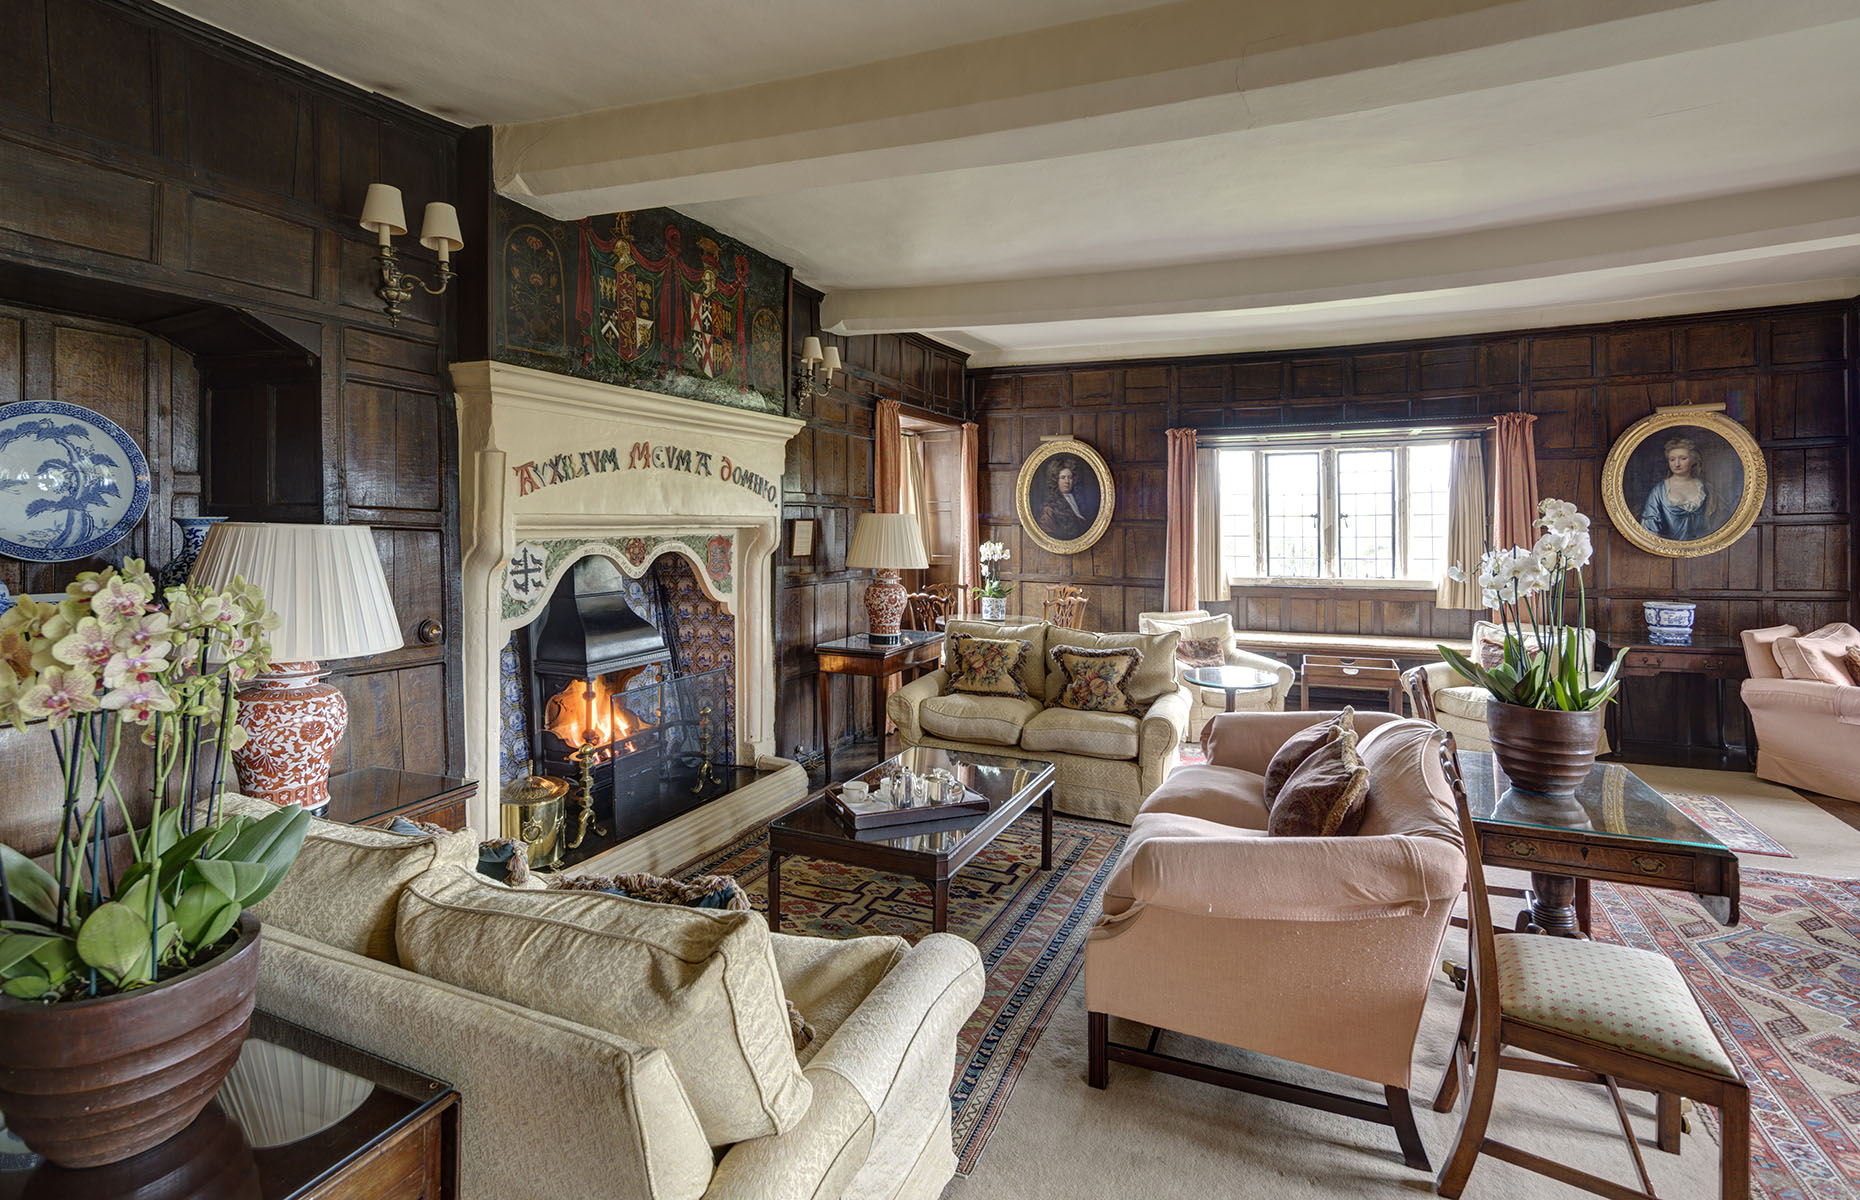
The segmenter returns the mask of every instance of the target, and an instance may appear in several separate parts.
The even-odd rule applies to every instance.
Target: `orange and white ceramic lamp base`
[[[896,570],[878,569],[863,598],[869,621],[869,638],[872,643],[882,645],[897,644],[900,640],[901,620],[906,607],[908,594]]]
[[[346,730],[349,717],[346,701],[338,689],[322,680],[326,673],[315,660],[292,663],[274,663],[271,671],[242,686],[238,692],[240,725],[248,732],[248,743],[233,755],[242,792],[280,804],[296,803],[317,811],[329,804],[328,779],[333,752]]]

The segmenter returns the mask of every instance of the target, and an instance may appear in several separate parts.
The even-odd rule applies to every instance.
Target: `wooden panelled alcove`
[[[373,765],[455,775],[463,770],[461,664],[453,633],[459,626],[456,426],[445,374],[455,340],[451,298],[416,297],[396,328],[373,295],[373,239],[356,222],[367,185],[384,180],[402,188],[409,204],[461,199],[460,128],[302,67],[153,4],[129,0],[16,0],[0,6],[0,297],[32,305],[0,312],[0,399],[58,397],[99,409],[138,436],[155,472],[155,503],[124,549],[164,563],[175,545],[171,514],[201,512],[254,519],[370,524],[403,622],[404,649],[335,666],[352,715],[334,770]],[[32,766],[47,739],[0,733],[0,767]],[[60,571],[0,562],[0,578],[33,591],[61,586]],[[407,237],[400,247],[410,269],[431,274],[431,255]],[[0,838],[11,838],[14,813],[0,801]],[[417,632],[429,618],[443,631],[429,644]],[[467,245],[483,247],[482,229],[466,228]],[[14,791],[53,793],[34,781]]]

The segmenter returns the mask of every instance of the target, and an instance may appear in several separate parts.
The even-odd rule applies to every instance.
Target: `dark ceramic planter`
[[[47,1005],[0,998],[0,1106],[8,1128],[36,1152],[60,1167],[81,1168],[117,1162],[148,1150],[189,1125],[212,1098],[235,1061],[248,1030],[254,1005],[260,926],[249,911],[240,917],[238,941],[213,959],[170,980],[126,994]]]
[[[1594,764],[1605,712],[1601,709],[1579,712],[1533,709],[1490,700],[1486,711],[1493,756],[1517,789],[1560,799],[1572,798]]]

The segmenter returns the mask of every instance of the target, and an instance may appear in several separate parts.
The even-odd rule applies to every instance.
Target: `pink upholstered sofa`
[[[1841,650],[1860,643],[1860,629],[1838,622],[1804,635],[1792,624],[1741,633],[1750,677],[1742,683],[1741,694],[1758,737],[1757,775],[1767,780],[1860,803],[1860,688],[1841,663]]]

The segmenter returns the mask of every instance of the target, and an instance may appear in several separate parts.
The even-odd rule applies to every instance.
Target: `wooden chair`
[[[1479,859],[1479,846],[1451,738],[1439,752],[1457,804],[1467,855],[1471,967],[1461,1024],[1433,1108],[1450,1112],[1462,1088],[1469,1089],[1468,1107],[1456,1143],[1436,1182],[1439,1196],[1459,1197],[1481,1152],[1612,1200],[1647,1200],[1655,1195],[1620,1092],[1621,1084],[1657,1093],[1657,1147],[1670,1153],[1680,1150],[1679,1096],[1719,1107],[1722,1128],[1719,1200],[1749,1200],[1750,1104],[1748,1087],[1674,964],[1664,955],[1605,943],[1532,934],[1496,934]],[[1485,1136],[1500,1070],[1602,1084],[1610,1093],[1643,1190],[1632,1189]],[[1507,1046],[1557,1062],[1505,1054]]]
[[[922,591],[908,594],[905,627],[920,630],[933,631],[942,627],[939,622],[958,615],[960,610],[961,585],[950,583],[933,583],[925,585]]]
[[[1087,601],[1082,588],[1076,585],[1062,584],[1047,584],[1046,596],[1042,604],[1042,617],[1048,624],[1073,629],[1082,629],[1083,613]]]

